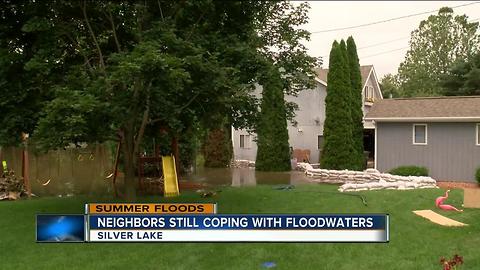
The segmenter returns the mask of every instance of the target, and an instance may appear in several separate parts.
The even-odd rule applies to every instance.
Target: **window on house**
[[[365,100],[369,101],[373,99],[374,98],[373,87],[371,86],[366,86],[365,89],[365,94],[364,92]]]
[[[322,150],[323,148],[324,139],[323,135],[318,135],[317,140],[317,149]]]
[[[413,127],[413,144],[427,145],[427,125],[425,124],[414,124]]]
[[[480,146],[480,123],[477,123],[476,128],[476,145]]]
[[[250,137],[252,136],[248,135],[240,135],[240,148],[250,148]]]

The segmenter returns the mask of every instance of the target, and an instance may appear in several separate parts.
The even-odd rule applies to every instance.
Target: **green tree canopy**
[[[432,15],[420,23],[419,28],[411,33],[410,48],[407,53],[405,59],[400,65],[398,72],[399,80],[402,89],[402,93],[406,96],[431,96],[440,95],[442,91],[440,84],[440,76],[448,71],[446,70],[458,59],[466,59],[471,57],[479,50],[479,45],[478,22],[473,23],[469,23],[467,15],[455,15],[451,8],[445,7],[440,9],[437,15]]]
[[[308,6],[303,4],[297,7],[285,2],[200,1],[154,1],[110,2],[72,1],[24,2],[6,1],[2,3],[0,27],[0,62],[10,64],[0,68],[0,82],[2,86],[2,119],[0,125],[1,145],[17,143],[21,132],[33,134],[32,138],[44,149],[63,147],[71,143],[98,142],[114,139],[122,141],[125,173],[128,195],[133,196],[134,166],[147,128],[166,128],[174,138],[183,133],[189,133],[198,122],[207,127],[220,115],[228,117],[229,122],[236,127],[252,126],[257,113],[257,102],[251,93],[258,78],[268,63],[282,69],[281,81],[285,90],[294,93],[312,81],[311,67],[314,59],[307,57],[298,40],[303,37],[308,38],[308,33],[296,27],[304,22]]]
[[[444,95],[451,96],[457,96],[480,95],[480,53],[478,53],[470,59],[461,59],[455,62],[449,70],[448,68],[448,72],[441,77],[441,84],[444,91]]]
[[[384,98],[397,98],[402,97],[402,93],[400,91],[400,86],[398,80],[398,75],[386,74],[380,80],[379,84]]]

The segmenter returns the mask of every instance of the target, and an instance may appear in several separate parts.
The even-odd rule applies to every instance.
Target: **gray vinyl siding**
[[[298,106],[295,118],[298,124],[294,128],[289,121],[288,125],[289,143],[293,149],[310,149],[310,161],[318,164],[320,151],[317,144],[318,136],[323,134],[323,124],[325,120],[325,105],[326,89],[324,85],[318,83],[314,89],[301,90],[297,97],[291,96],[284,97],[288,101],[295,102]],[[252,141],[250,149],[240,148],[240,135],[247,135],[249,131],[243,130],[233,130],[233,141],[234,157],[237,161],[238,159],[251,160],[256,160],[257,146],[255,141]],[[256,88],[254,95],[261,98],[261,87]],[[251,134],[255,137],[257,134]],[[319,120],[317,125],[316,119]]]
[[[431,176],[436,180],[455,181],[475,181],[475,171],[480,165],[480,146],[476,146],[476,123],[438,123],[440,122],[427,123],[427,145],[414,145],[412,140],[413,132],[413,123],[396,123],[376,122],[377,134],[377,169],[384,172],[396,167],[404,165],[411,165],[424,166],[428,168]],[[418,124],[424,124],[419,121]]]

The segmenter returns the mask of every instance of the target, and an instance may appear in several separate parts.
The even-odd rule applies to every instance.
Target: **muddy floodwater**
[[[188,175],[182,176],[180,180],[187,181],[198,182],[214,186],[231,186],[236,187],[262,185],[282,185],[290,184],[295,185],[303,183],[308,183],[308,180],[304,173],[299,171],[281,172],[263,172],[257,171],[253,168],[199,168],[193,173]]]
[[[29,176],[32,192],[38,196],[71,196],[79,194],[112,194],[113,166],[114,162],[111,150],[104,145],[94,145],[83,149],[74,149],[51,151],[45,154],[36,154],[32,152],[29,156]],[[197,167],[194,172],[180,176],[180,181],[202,184],[213,187],[218,186],[231,186],[236,187],[262,185],[285,185],[290,184],[295,185],[308,182],[307,177],[301,171],[279,172],[260,172],[251,167],[243,168],[211,168]],[[22,148],[4,148],[2,152],[2,158],[7,164],[8,169],[12,170],[21,176],[22,168]],[[118,185],[122,185],[123,177],[120,172],[117,181]]]

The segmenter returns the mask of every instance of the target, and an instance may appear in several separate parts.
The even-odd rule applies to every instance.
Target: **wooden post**
[[[5,172],[5,170],[3,162],[3,153],[1,145],[0,148],[0,159],[1,167],[0,178]]]
[[[30,199],[31,195],[31,187],[29,179],[29,167],[28,148],[28,134],[22,133],[22,137],[24,144],[24,148],[22,154],[22,174],[24,182],[25,187],[27,191],[27,194]]]
[[[121,146],[121,140],[120,140],[117,146],[115,159],[114,170],[113,178],[112,182],[114,194],[114,197],[118,197],[118,193],[116,185],[116,180],[118,172],[118,167],[120,154]]]

